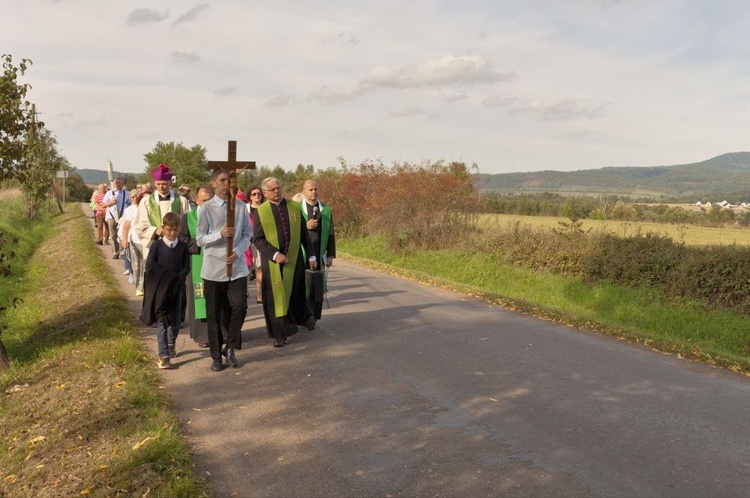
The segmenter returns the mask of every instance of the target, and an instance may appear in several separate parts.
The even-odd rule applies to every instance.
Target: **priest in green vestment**
[[[317,259],[311,246],[308,232],[302,217],[299,203],[284,199],[281,183],[274,177],[264,179],[261,185],[266,201],[258,207],[254,230],[254,241],[261,256],[261,265],[264,278],[262,284],[263,310],[268,334],[276,348],[286,344],[287,338],[297,332],[299,325],[306,324],[311,331],[315,323],[314,317],[306,305],[303,252],[303,246],[308,258],[308,264],[314,270],[317,266]]]
[[[188,200],[172,190],[172,180],[174,175],[165,164],[161,164],[151,173],[156,189],[153,193],[143,198],[138,205],[138,210],[131,228],[137,232],[143,247],[143,262],[148,260],[148,252],[152,244],[162,236],[162,221],[165,214],[173,212],[181,216],[191,210]]]
[[[187,278],[186,287],[187,293],[187,309],[186,320],[189,327],[190,337],[202,347],[208,347],[208,339],[206,309],[205,298],[203,292],[203,281],[200,275],[203,259],[201,248],[197,245],[196,238],[198,209],[193,209],[182,216],[180,239],[188,244],[188,250],[191,256],[191,271]],[[196,193],[196,204],[198,208],[213,197],[214,192],[212,187],[204,185],[199,187]]]
[[[332,266],[336,253],[333,218],[330,207],[320,201],[317,181],[305,180],[302,190],[303,200],[300,204],[303,218],[309,233],[311,243],[320,268]],[[323,295],[316,295],[308,286],[306,293],[307,302],[316,320],[321,320],[323,301]],[[327,291],[327,280],[323,279],[323,292]]]

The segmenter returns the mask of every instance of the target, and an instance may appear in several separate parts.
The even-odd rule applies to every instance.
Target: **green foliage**
[[[68,212],[53,219],[39,219],[14,226],[23,218],[20,197],[14,205],[2,200],[0,227],[6,220],[35,245],[19,249],[19,260],[13,279],[15,290],[25,301],[8,315],[7,345],[13,359],[10,368],[0,376],[0,392],[5,393],[0,418],[0,439],[10,442],[0,449],[0,496],[209,496],[207,485],[194,471],[191,454],[165,395],[160,390],[152,358],[143,352],[143,343],[133,320],[122,318],[128,315],[121,295],[95,245],[91,244],[91,226],[77,204],[70,204]],[[9,394],[9,387],[23,385],[23,392]],[[42,436],[36,445],[28,443],[29,439]]]
[[[639,286],[665,290],[687,248],[682,245],[674,243],[668,236],[651,233],[643,235],[639,234],[629,237],[620,237],[606,233],[598,233],[588,241],[588,248],[581,273],[588,281],[605,280],[620,285]]]
[[[0,78],[0,178],[4,179],[13,178],[18,167],[17,163],[23,159],[25,148],[24,142],[27,131],[34,127],[34,117],[30,103],[26,99],[26,95],[31,86],[27,84],[21,84],[18,80],[32,63],[29,59],[22,59],[18,66],[13,64],[12,56],[8,54],[3,54],[3,72]],[[42,126],[40,122],[35,126]]]
[[[527,268],[580,277],[588,282],[605,281],[615,285],[652,290],[672,301],[688,299],[703,303],[707,306],[733,310],[750,315],[750,248],[735,246],[687,246],[666,235],[649,232],[644,234],[639,230],[629,236],[619,236],[605,230],[583,231],[579,222],[561,223],[555,228],[536,227],[516,221],[510,225],[496,229],[482,240],[470,240],[466,247],[467,253],[474,247],[483,247],[497,260]]]
[[[60,170],[66,170],[70,168],[68,161],[57,152],[57,141],[50,131],[45,129],[40,129],[26,135],[25,157],[22,161],[22,167],[18,169],[15,176],[24,195],[24,200],[26,207],[26,214],[29,219],[33,219],[41,206],[47,199],[56,177],[56,172]]]
[[[68,178],[66,179],[65,184],[67,192],[66,195],[66,200],[72,201],[87,202],[91,197],[92,193],[92,189],[87,186],[80,175],[73,170],[69,172]]]
[[[161,164],[167,164],[175,176],[177,184],[187,184],[194,188],[209,181],[210,175],[207,166],[206,149],[198,144],[188,149],[180,143],[170,142],[171,143],[158,142],[151,152],[144,154],[144,159],[148,165],[141,177],[142,181],[151,181],[150,172]]]

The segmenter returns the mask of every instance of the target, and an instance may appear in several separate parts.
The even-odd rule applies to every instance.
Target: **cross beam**
[[[208,168],[214,170],[219,169],[225,171],[229,177],[229,190],[227,202],[227,219],[226,226],[233,229],[235,225],[235,202],[237,191],[237,171],[247,169],[255,169],[257,164],[253,161],[237,161],[236,157],[237,147],[237,142],[231,139],[228,143],[228,160],[224,161],[208,161]],[[227,258],[233,254],[234,237],[227,237]],[[227,276],[231,278],[232,274],[232,264],[228,263],[226,268]]]

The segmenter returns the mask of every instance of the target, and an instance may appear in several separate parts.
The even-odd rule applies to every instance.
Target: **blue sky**
[[[62,151],[75,167],[104,169],[108,157],[119,171],[140,172],[145,168],[143,157],[159,141],[206,146],[209,159],[224,159],[227,139],[238,140],[238,158],[290,169],[301,163],[323,168],[339,165],[339,156],[352,165],[367,160],[419,162],[444,160],[476,163],[482,173],[591,169],[609,166],[654,166],[698,162],[723,153],[750,150],[750,5],[742,1],[613,0],[417,1],[320,1],[108,2],[89,0],[0,0],[0,47],[17,61],[25,57],[35,62],[22,80],[33,86],[30,96],[48,127],[56,134]]]

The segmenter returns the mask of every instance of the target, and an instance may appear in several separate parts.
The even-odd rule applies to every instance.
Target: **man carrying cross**
[[[236,179],[235,170],[239,167],[254,167],[254,163],[237,163],[236,158],[236,142],[229,141],[229,161],[209,161],[209,167],[214,169],[211,182],[215,196],[200,207],[196,232],[196,244],[203,248],[203,261],[200,275],[203,280],[209,348],[212,360],[211,370],[217,372],[223,369],[222,357],[226,357],[227,363],[234,368],[239,366],[234,352],[241,349],[241,331],[247,309],[247,277],[249,270],[244,261],[244,253],[249,248],[253,234],[245,202],[235,199]]]

